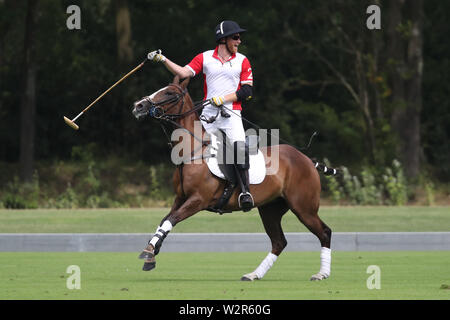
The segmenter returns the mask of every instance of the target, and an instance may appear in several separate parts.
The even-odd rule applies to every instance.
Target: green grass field
[[[265,256],[267,252],[211,253],[164,253],[164,246],[157,258],[157,268],[149,272],[141,272],[143,261],[137,259],[138,253],[51,253],[45,252],[23,253],[0,252],[0,299],[12,300],[23,299],[101,299],[228,300],[259,300],[340,299],[361,300],[386,299],[390,300],[421,299],[450,300],[450,252],[347,252],[333,251],[332,276],[323,282],[309,282],[310,276],[318,271],[320,261],[318,252],[284,252],[263,280],[252,282],[238,281],[243,274],[253,271]],[[103,209],[99,210],[0,210],[0,233],[152,233],[159,222],[167,213],[169,209]],[[320,217],[336,232],[369,231],[450,231],[450,212],[448,207],[321,207]],[[237,212],[220,216],[214,213],[202,212],[176,226],[172,232],[264,232],[258,213],[254,210],[249,213]],[[69,265],[78,265],[81,270],[81,290],[68,290],[65,283],[70,275],[65,271]],[[381,270],[381,289],[369,290],[365,284],[370,275],[366,271],[369,265],[378,265]],[[288,212],[283,219],[284,232],[308,232],[292,213]]]
[[[309,277],[319,269],[319,252],[284,252],[262,280],[251,282],[239,281],[241,275],[252,271],[264,257],[265,253],[160,253],[157,262],[157,268],[149,272],[141,271],[142,263],[134,253],[0,253],[0,299],[147,299],[238,300],[359,299],[450,299],[450,275],[448,267],[450,263],[450,252],[333,252],[332,277],[320,282],[310,282]],[[69,275],[66,270],[69,265],[79,265],[81,272],[81,289],[67,289],[66,284]],[[380,277],[381,289],[367,289],[366,282],[370,274],[366,273],[368,265],[378,265],[381,271]]]
[[[67,210],[44,209],[34,210],[0,210],[0,233],[152,233],[165,215],[170,211],[166,208],[158,208],[156,209],[101,209]],[[319,212],[320,218],[335,232],[369,232],[382,231],[389,232],[401,231],[405,232],[420,231],[450,231],[450,207],[397,207],[375,206],[373,207],[321,207]],[[199,213],[180,223],[174,228],[172,232],[264,232],[264,231],[257,209],[247,213],[237,212],[221,215],[205,211]],[[309,232],[299,221],[292,212],[287,212],[283,218],[282,223],[285,232]]]

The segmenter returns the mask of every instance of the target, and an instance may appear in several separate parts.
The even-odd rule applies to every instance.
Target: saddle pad
[[[265,160],[264,156],[260,150],[258,150],[258,154],[250,155],[249,184],[260,184],[264,179],[266,175],[266,171]],[[206,162],[211,173],[217,177],[222,179],[226,179],[224,175],[220,169],[218,164],[217,153],[217,146],[216,142],[214,138],[211,138],[210,153],[213,156],[206,159]]]

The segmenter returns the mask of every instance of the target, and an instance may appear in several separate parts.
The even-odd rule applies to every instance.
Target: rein
[[[273,137],[278,138],[280,142],[281,141],[297,149],[298,150],[305,151],[309,149],[312,143],[313,138],[317,135],[318,135],[318,131],[314,131],[312,135],[311,135],[308,143],[306,147],[299,147],[284,139],[279,136],[275,135],[274,136],[271,132],[267,131],[268,134]],[[224,106],[223,108],[231,112],[252,126],[258,129],[264,129],[260,127],[260,126],[253,122],[247,119],[241,115],[236,114],[234,111]]]
[[[182,111],[184,104],[184,97],[188,90],[182,88],[178,85],[174,84],[169,84],[169,86],[172,86],[180,90],[182,92],[176,94],[172,97],[155,103],[148,97],[146,99],[151,105],[150,109],[155,108],[159,109],[161,113],[159,114],[151,114],[154,118],[165,120],[175,120],[181,118],[183,118],[188,115],[201,109],[206,105],[210,103],[209,101],[202,100],[194,103],[194,108],[182,113]],[[178,113],[172,114],[166,114],[166,112],[176,106],[182,98],[182,102],[179,109]],[[173,104],[166,109],[162,109],[160,106],[169,104]]]
[[[169,98],[155,103],[148,97],[145,99],[151,104],[150,113],[151,116],[157,119],[163,120],[178,128],[186,130],[193,138],[202,143],[202,146],[207,145],[202,139],[197,137],[189,130],[179,124],[175,120],[183,118],[194,112],[196,112],[202,109],[207,105],[210,104],[210,100],[201,100],[193,103],[195,107],[185,112],[181,112],[184,105],[184,97],[187,92],[187,90],[176,84],[173,83],[168,85],[177,88],[180,92]],[[229,117],[230,115],[226,113],[225,109],[235,114],[233,111],[223,105],[221,108],[217,108],[217,113],[208,119],[204,116],[200,116],[200,120],[209,123],[214,122],[218,116],[220,111],[222,116]],[[307,151],[310,147],[313,139],[318,133],[315,131],[311,136],[306,147],[299,147],[285,140],[278,136],[273,135],[272,133],[268,132],[270,136],[278,138],[279,140],[292,146],[299,150]],[[172,114],[167,114],[165,113],[178,104],[180,100],[182,101],[178,113]],[[163,123],[161,122],[161,126],[168,141],[169,146],[172,148],[171,140]],[[261,127],[240,115],[241,119],[245,121],[256,128],[261,129]],[[166,109],[161,108],[160,106],[169,104],[170,106]]]
[[[182,119],[187,116],[204,108],[204,106],[211,102],[203,100],[194,102],[194,107],[188,111],[182,112],[184,104],[184,98],[187,90],[183,88],[176,84],[168,84],[174,87],[181,91],[181,93],[178,93],[172,97],[155,103],[148,97],[145,99],[151,104],[150,111],[150,115],[155,118],[159,120],[163,120],[178,128],[182,129],[186,131],[194,138],[198,141],[202,143],[202,146],[208,144],[189,130],[184,127],[174,120]],[[180,107],[178,113],[172,114],[167,114],[165,113],[175,106],[181,101]],[[168,141],[169,146],[172,148],[172,143],[163,122],[160,122],[163,131]],[[160,106],[169,104],[169,107],[166,109],[161,108]]]

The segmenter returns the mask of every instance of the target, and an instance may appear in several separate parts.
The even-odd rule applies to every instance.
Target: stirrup
[[[246,192],[241,192],[238,197],[238,204],[241,209],[243,209],[243,211],[249,211],[250,209],[254,207],[254,200],[251,194],[252,193]],[[241,201],[241,197],[243,197],[244,196],[249,196],[251,200],[251,206],[249,208],[247,204],[250,204],[249,202],[243,202],[246,204],[245,207],[242,207]]]

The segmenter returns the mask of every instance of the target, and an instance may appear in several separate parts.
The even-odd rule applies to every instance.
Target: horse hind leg
[[[274,201],[258,208],[265,230],[271,241],[272,245],[272,249],[256,269],[252,272],[241,277],[241,281],[250,281],[262,279],[263,277],[272,266],[287,244],[281,225],[281,219],[284,214],[289,209],[283,198],[279,198]]]
[[[319,219],[322,226],[322,230],[320,239],[321,245],[321,253],[320,255],[321,263],[319,272],[311,276],[310,280],[312,281],[321,280],[325,279],[329,277],[331,272],[331,250],[330,246],[331,238],[331,229],[324,223]]]
[[[317,280],[321,280],[325,279],[329,277],[331,272],[331,251],[330,247],[332,230],[318,217],[318,208],[303,208],[300,206],[292,205],[291,210],[297,217],[311,232],[317,236],[320,242],[321,246],[321,255],[320,253],[321,263],[319,272],[313,275],[312,274],[311,281]]]

